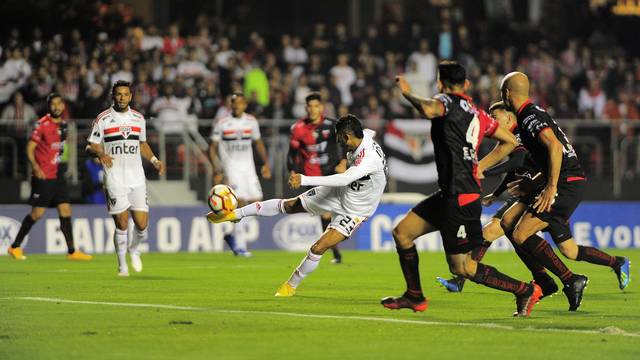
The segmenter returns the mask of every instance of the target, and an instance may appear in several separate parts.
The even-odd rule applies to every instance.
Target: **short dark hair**
[[[494,103],[489,107],[489,112],[493,112],[495,110],[500,110],[509,111],[509,109],[506,104],[502,101],[498,101]]]
[[[320,93],[316,92],[313,92],[311,93],[305,97],[305,103],[307,104],[312,101],[315,100],[322,102],[321,96]]]
[[[117,80],[112,87],[111,94],[113,96],[115,96],[116,88],[121,87],[127,87],[132,93],[131,83],[127,81],[123,80]]]
[[[455,61],[443,61],[438,64],[439,79],[445,87],[451,87],[455,86],[464,85],[466,78],[466,71],[464,67]]]
[[[355,115],[349,114],[348,115],[341,117],[337,122],[335,126],[336,133],[349,132],[356,136],[358,138],[363,138],[363,128],[361,122]]]
[[[56,98],[61,98],[62,100],[62,96],[59,93],[55,92],[51,92],[46,98],[47,110],[48,112],[52,101]]]

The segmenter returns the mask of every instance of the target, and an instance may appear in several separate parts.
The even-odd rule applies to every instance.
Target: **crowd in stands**
[[[249,111],[260,118],[297,118],[304,115],[304,98],[311,91],[318,91],[327,102],[326,111],[329,117],[352,113],[368,120],[374,128],[386,119],[414,116],[394,84],[394,76],[403,72],[417,93],[428,97],[436,91],[436,68],[439,60],[456,59],[467,67],[472,86],[471,93],[477,104],[485,108],[499,97],[499,85],[505,72],[522,70],[531,76],[533,100],[559,118],[640,119],[640,58],[628,56],[623,49],[604,45],[597,36],[561,41],[562,46],[553,48],[548,41],[529,42],[524,49],[515,46],[496,48],[468,28],[447,9],[442,10],[438,32],[428,33],[418,24],[390,23],[369,27],[359,36],[352,36],[344,23],[331,24],[315,23],[301,33],[263,35],[257,32],[240,33],[234,24],[215,24],[203,14],[183,28],[178,21],[163,29],[137,21],[130,8],[120,6],[97,10],[87,27],[59,33],[45,33],[37,27],[28,32],[15,29],[0,40],[0,118],[13,120],[17,130],[26,129],[30,121],[45,112],[43,99],[53,90],[64,95],[68,118],[92,118],[108,105],[110,86],[119,79],[134,83],[134,107],[168,132],[180,132],[184,121],[195,124],[195,118],[213,119],[228,111],[224,98],[232,92],[241,91],[249,98]]]

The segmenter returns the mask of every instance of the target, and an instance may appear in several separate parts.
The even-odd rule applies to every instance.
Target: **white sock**
[[[140,230],[136,228],[135,229],[133,238],[129,246],[129,250],[132,252],[136,252],[138,251],[138,247],[142,242],[146,241],[148,237],[148,232],[146,227],[144,230]]]
[[[238,218],[241,218],[249,216],[273,216],[277,215],[281,213],[285,213],[284,208],[284,199],[270,199],[272,200],[261,201],[252,203],[234,211]]]
[[[126,261],[126,257],[128,237],[128,230],[121,230],[116,228],[114,235],[114,242],[118,260],[119,270],[122,272],[128,272],[128,269]]]
[[[322,255],[314,254],[310,250],[306,256],[303,260],[294,271],[291,276],[288,282],[293,288],[297,288],[301,281],[305,277],[315,270],[318,266]]]

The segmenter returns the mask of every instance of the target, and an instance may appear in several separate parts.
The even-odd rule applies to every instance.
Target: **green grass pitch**
[[[29,255],[27,261],[19,262],[7,257],[0,257],[0,359],[385,359],[408,358],[577,359],[640,359],[640,294],[637,288],[640,276],[632,262],[632,282],[625,292],[618,290],[615,275],[607,268],[584,263],[568,262],[574,271],[586,274],[590,279],[582,306],[577,313],[568,313],[565,296],[561,293],[536,305],[530,319],[511,318],[515,305],[512,295],[496,291],[468,282],[462,294],[450,294],[435,284],[435,276],[448,274],[443,253],[421,253],[420,265],[424,291],[430,299],[429,309],[423,313],[386,310],[379,303],[380,298],[402,293],[404,285],[396,254],[345,251],[345,264],[332,265],[328,253],[315,273],[306,278],[294,298],[277,298],[272,295],[302,258],[303,254],[260,250],[251,258],[236,258],[229,254],[148,254],[144,256],[144,271],[127,278],[116,277],[115,255],[102,255],[88,263],[69,262],[61,256]],[[529,279],[526,270],[512,253],[490,253],[486,257],[486,262],[515,277]],[[610,251],[634,259],[640,258],[640,250]]]

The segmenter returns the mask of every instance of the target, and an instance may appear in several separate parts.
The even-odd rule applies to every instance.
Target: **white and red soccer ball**
[[[237,196],[231,187],[223,184],[219,184],[212,187],[209,193],[208,198],[208,205],[212,212],[213,212],[217,215],[227,214],[233,211],[237,208],[238,204],[238,200]]]

